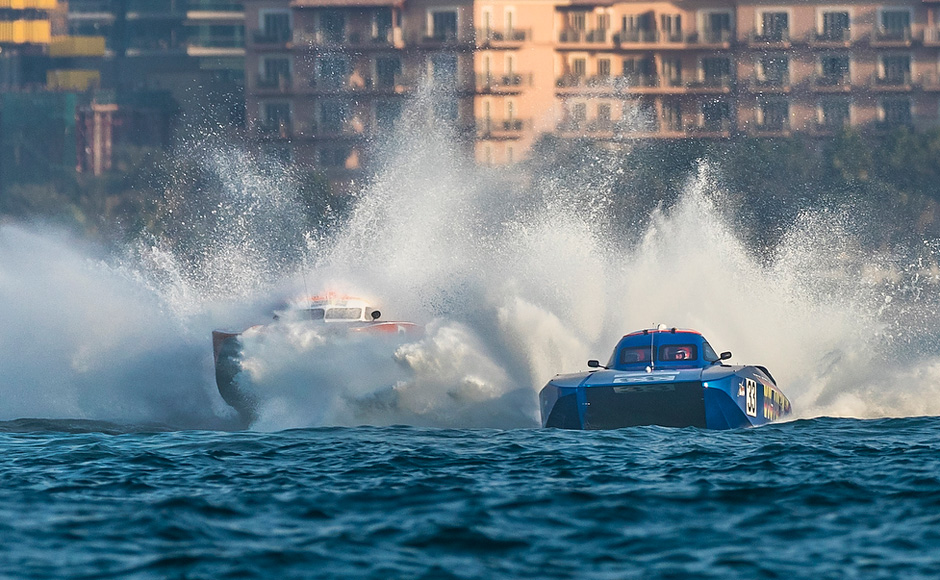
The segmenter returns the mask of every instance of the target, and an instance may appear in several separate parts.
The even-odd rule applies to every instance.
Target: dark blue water
[[[940,418],[872,420],[816,419],[734,432],[641,428],[604,432],[441,430],[408,428],[329,428],[268,433],[184,432],[139,432],[123,426],[81,422],[17,421],[0,425],[0,578],[475,578],[940,578]]]

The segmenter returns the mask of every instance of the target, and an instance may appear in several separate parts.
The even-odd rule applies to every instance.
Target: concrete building
[[[413,92],[422,76],[447,85],[451,95],[440,107],[468,136],[479,163],[500,165],[522,160],[534,140],[544,133],[609,141],[642,138],[728,138],[739,135],[785,136],[797,131],[826,136],[847,124],[877,130],[900,125],[937,126],[940,114],[940,0],[896,0],[889,3],[812,1],[784,4],[726,0],[677,0],[665,2],[594,0],[245,0],[247,113],[252,131],[269,151],[322,167],[353,170],[364,163],[366,137],[383,134],[401,111],[403,97]]]

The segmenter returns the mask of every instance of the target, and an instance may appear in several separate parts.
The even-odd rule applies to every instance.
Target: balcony
[[[923,44],[926,46],[931,46],[933,47],[940,46],[940,27],[936,27],[934,28],[925,28],[923,36]]]
[[[725,138],[730,137],[731,131],[731,119],[725,117],[710,119],[700,118],[697,123],[691,124],[687,127],[687,132],[692,136],[706,138]]]
[[[489,139],[510,139],[519,138],[527,128],[531,126],[531,122],[526,120],[517,119],[499,120],[494,120],[490,118],[481,118],[476,120],[476,132],[479,137]]]
[[[444,30],[426,30],[423,31],[414,39],[416,43],[427,48],[436,48],[451,47],[455,48],[475,43],[473,37],[469,38],[463,34],[455,30],[446,29]]]
[[[532,85],[533,77],[531,74],[527,74],[511,73],[502,75],[481,73],[476,75],[476,91],[484,93],[507,93],[520,92],[525,87]]]
[[[281,122],[259,122],[256,126],[259,137],[271,139],[290,139],[293,135],[292,124],[288,121],[283,121]]]
[[[851,31],[847,28],[842,29],[835,29],[820,31],[813,31],[809,37],[809,43],[811,46],[824,47],[847,47],[851,45]]]
[[[356,139],[364,136],[366,131],[361,122],[356,121],[336,120],[337,121],[319,122],[311,122],[300,134],[300,136],[312,139],[322,139],[326,140],[341,139]]]
[[[476,29],[476,40],[477,46],[484,48],[509,47],[518,46],[531,38],[531,30],[510,28],[505,30],[497,30],[489,28]]]
[[[259,78],[256,87],[259,92],[284,93],[290,92],[292,88],[292,81],[290,75],[277,75],[275,76]]]
[[[912,32],[910,28],[888,29],[879,27],[872,33],[871,40],[871,45],[879,47],[909,47],[912,43]]]
[[[849,73],[843,74],[821,74],[815,75],[812,79],[812,89],[818,92],[847,92],[851,90],[851,79]]]
[[[748,37],[748,44],[753,47],[762,48],[786,48],[790,47],[790,32],[788,28],[768,31],[754,31]]]
[[[875,73],[872,77],[870,86],[873,90],[896,91],[907,91],[912,89],[912,75],[908,70],[903,72],[879,73]]]
[[[655,30],[623,30],[616,32],[613,36],[613,41],[617,44],[658,44],[660,37],[659,32]]]
[[[726,93],[730,91],[734,83],[733,77],[729,75],[717,75],[713,76],[707,76],[703,79],[699,80],[691,81],[686,84],[686,88],[691,92],[704,93]]]
[[[729,48],[735,39],[734,31],[725,29],[708,30],[693,32],[686,38],[686,42],[690,44],[697,45],[704,48]]]
[[[254,44],[269,47],[286,47],[287,43],[291,41],[292,37],[290,30],[267,31],[265,30],[257,30],[253,32],[252,37]]]
[[[748,91],[756,93],[784,93],[789,92],[791,88],[791,84],[789,76],[785,77],[781,76],[774,77],[758,76],[748,80],[745,84]]]
[[[568,29],[561,31],[559,37],[559,42],[563,44],[572,45],[593,45],[606,44],[610,42],[611,38],[607,30],[603,29],[587,30]]]
[[[791,130],[789,119],[785,118],[775,118],[758,121],[755,125],[750,127],[749,133],[754,136],[761,137],[790,136]]]

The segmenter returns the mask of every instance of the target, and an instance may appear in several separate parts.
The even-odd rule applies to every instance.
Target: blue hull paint
[[[730,429],[763,425],[790,413],[790,404],[766,369],[759,366],[726,366],[697,332],[674,331],[648,331],[625,336],[618,345],[607,366],[600,370],[554,377],[539,393],[543,427],[571,429],[611,429],[644,425]],[[674,360],[657,358],[657,349],[660,357],[668,357],[680,350],[683,358]]]

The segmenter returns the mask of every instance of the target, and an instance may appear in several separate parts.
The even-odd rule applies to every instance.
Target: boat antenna
[[[650,371],[655,367],[654,347],[654,342],[655,332],[650,332],[650,364],[646,370]],[[654,328],[659,327],[654,324]]]

